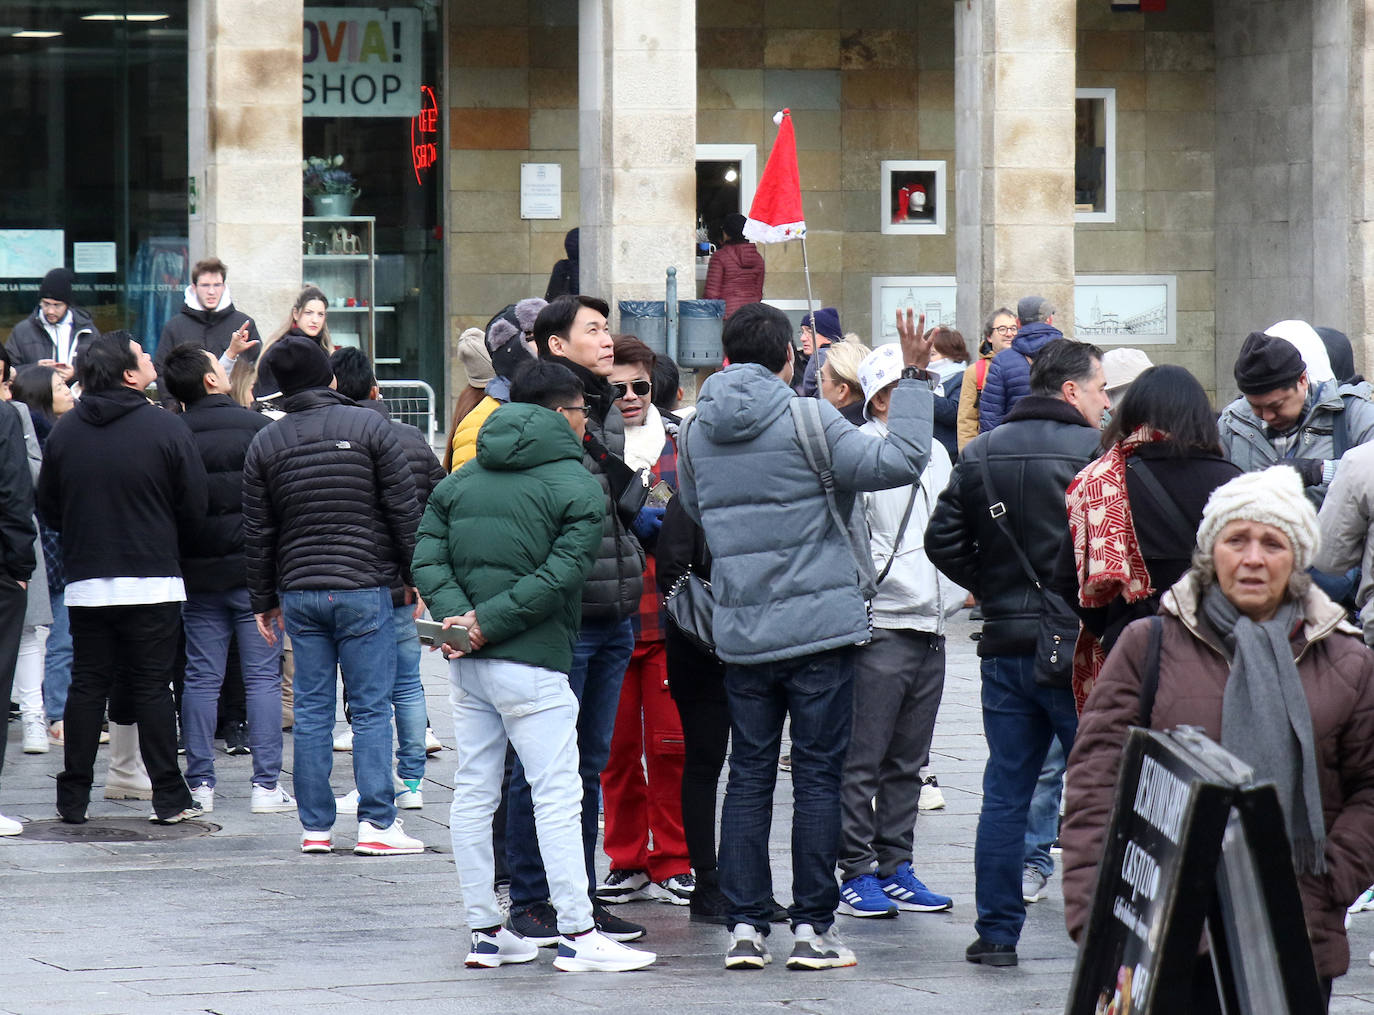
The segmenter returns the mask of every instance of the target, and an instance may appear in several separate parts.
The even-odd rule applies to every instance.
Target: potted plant
[[[302,162],[304,195],[311,200],[316,217],[339,217],[351,215],[353,200],[361,193],[354,176],[342,167],[343,157],[340,153],[331,158],[309,157]]]

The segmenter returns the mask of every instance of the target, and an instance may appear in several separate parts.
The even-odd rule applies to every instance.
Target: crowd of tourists
[[[969,962],[1013,966],[1027,905],[1045,897],[1058,841],[1069,933],[1084,934],[1128,726],[1196,725],[1276,785],[1322,988],[1349,966],[1343,916],[1374,878],[1374,402],[1343,333],[1288,320],[1247,336],[1233,368],[1237,396],[1218,413],[1188,370],[1063,337],[1051,302],[1032,294],[988,314],[976,354],[957,330],[899,311],[895,341],[868,349],[829,306],[803,317],[798,335],[784,312],[755,301],[732,306],[722,334],[726,363],[685,407],[675,365],[633,336],[613,334],[605,301],[573,293],[518,301],[456,343],[466,378],[440,458],[417,429],[390,417],[366,354],[331,343],[326,294],[308,286],[268,337],[229,298],[226,266],[212,257],[196,264],[183,306],[151,356],[125,331],[102,334],[72,301],[70,272],[49,272],[36,308],[4,345],[0,457],[0,700],[16,699],[25,753],[63,752],[55,803],[62,822],[86,822],[101,742],[109,741],[104,797],[151,800],[151,821],[176,824],[215,810],[216,744],[252,757],[251,812],[298,814],[302,853],[332,853],[340,815],[355,815],[358,856],[420,853],[397,812],[422,807],[427,755],[439,747],[426,715],[419,668],[425,643],[448,659],[456,762],[450,829],[474,968],[529,962],[547,945],[563,971],[626,971],[655,962],[619,903],[655,899],[722,927],[726,968],[762,969],[774,924],[790,925],[789,969],[855,965],[835,921],[950,910],[954,901],[919,878],[918,815],[945,803],[929,755],[946,673],[946,624],[960,609],[976,609],[987,759],[975,849],[976,913]],[[791,772],[791,904],[777,902],[768,850],[778,772]],[[1205,955],[1193,983],[1193,1011],[1221,1010]],[[354,789],[336,798],[330,779],[335,753],[350,752]],[[282,779],[284,731],[292,736],[291,791]],[[334,732],[341,677],[348,730]],[[0,815],[0,835],[24,826]]]

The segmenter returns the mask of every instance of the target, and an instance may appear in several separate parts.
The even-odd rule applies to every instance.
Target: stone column
[[[965,334],[981,335],[982,316],[998,305],[1014,306],[1021,296],[1039,293],[1057,306],[1056,325],[1071,335],[1074,262],[1074,167],[1076,11],[1075,0],[1048,0],[1030,5],[1022,0],[971,0],[956,4],[956,160],[958,321]]]
[[[680,298],[689,298],[694,291],[696,58],[695,4],[669,0],[580,0],[579,55],[580,126],[580,272],[582,292],[609,300],[614,324],[618,299],[664,299],[665,269],[676,266]]]
[[[226,262],[234,305],[254,318],[264,336],[282,322],[301,285],[303,0],[191,0],[188,11],[188,173],[197,191],[195,212],[189,221],[191,263],[211,254]]]

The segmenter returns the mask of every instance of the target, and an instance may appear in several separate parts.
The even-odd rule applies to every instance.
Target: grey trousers
[[[911,861],[921,782],[919,772],[929,749],[945,679],[944,637],[915,631],[874,629],[872,643],[855,651],[854,703],[852,733],[841,782],[842,841],[838,864],[843,880],[876,871],[879,877],[891,876],[904,861]]]

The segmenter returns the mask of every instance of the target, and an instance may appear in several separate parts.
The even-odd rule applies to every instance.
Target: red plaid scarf
[[[1133,603],[1154,593],[1135,531],[1126,486],[1126,461],[1140,446],[1166,439],[1167,434],[1142,426],[1107,450],[1075,477],[1066,490],[1068,518],[1080,588],[1079,602],[1086,607],[1102,607],[1119,597]],[[1083,626],[1075,648],[1073,686],[1077,706],[1080,712],[1106,657],[1097,638]]]

